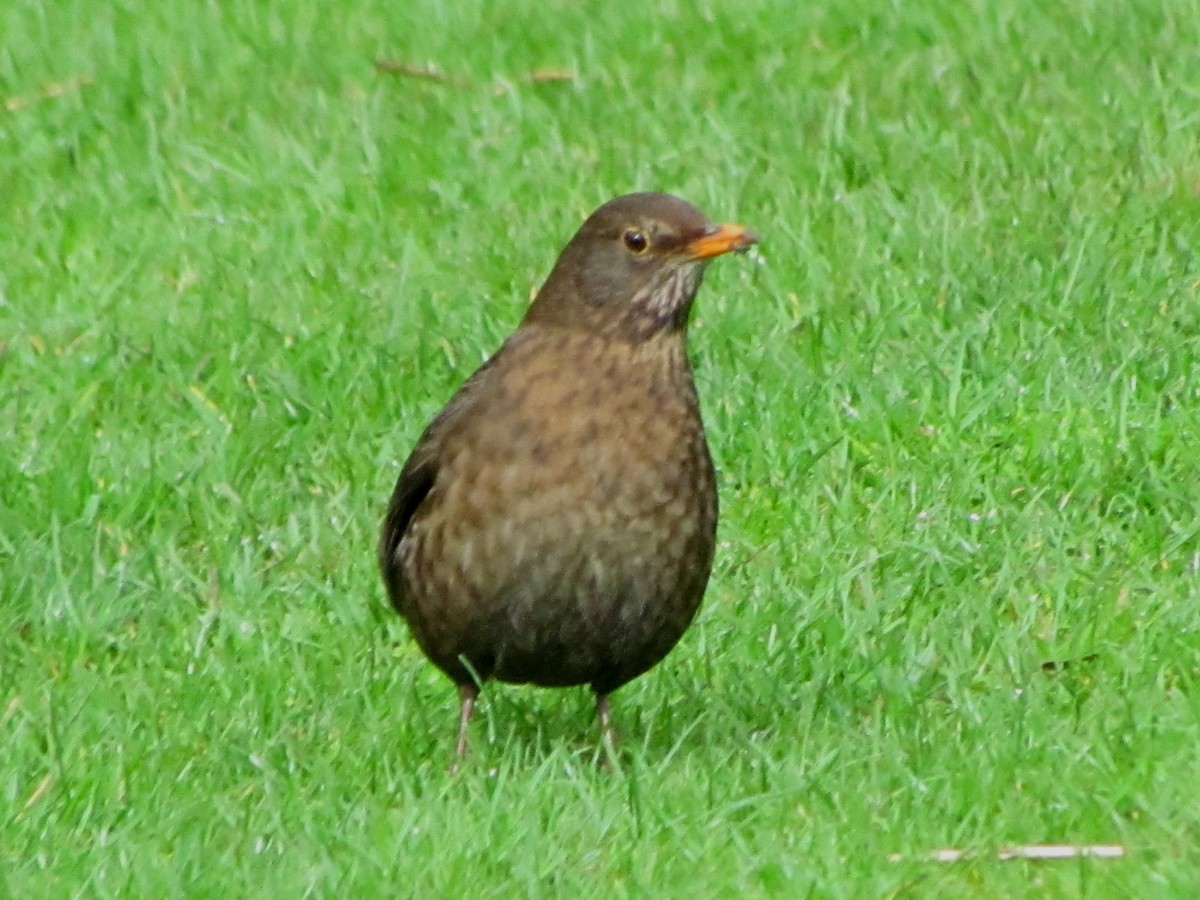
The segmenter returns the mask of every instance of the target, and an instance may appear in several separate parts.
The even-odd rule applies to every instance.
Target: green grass
[[[1200,3],[932,2],[603,4],[587,15],[575,3],[179,3],[14,0],[0,6],[0,892],[17,896],[982,896],[1193,897],[1200,893],[1200,58]],[[723,515],[716,572],[698,623],[664,664],[614,697],[625,753],[619,774],[594,769],[595,730],[586,693],[489,686],[466,772],[449,777],[455,698],[388,609],[373,564],[375,532],[399,465],[429,416],[515,323],[560,246],[598,202],[631,189],[668,189],[762,232],[759,258],[720,260],[701,293],[690,340],[721,484]],[[1035,842],[1124,844],[1124,860],[994,862],[998,847]],[[451,84],[375,72],[376,58],[438,66]],[[888,860],[949,845],[981,856],[957,865]],[[573,81],[532,83],[528,73],[561,67]]]

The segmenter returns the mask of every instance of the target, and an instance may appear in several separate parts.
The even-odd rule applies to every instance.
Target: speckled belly
[[[431,495],[430,514],[416,519],[401,547],[407,617],[427,654],[457,681],[472,676],[547,685],[591,684],[606,693],[654,666],[675,645],[697,612],[711,568],[717,515],[713,470],[697,419],[695,428],[681,429],[675,440],[653,437],[671,450],[664,458],[648,458],[634,440],[616,435],[580,444],[574,454],[555,453],[569,468],[531,465],[529,460],[507,459],[490,466],[450,464],[442,498]],[[454,521],[435,514],[440,505],[460,511]],[[487,512],[502,507],[502,517]]]

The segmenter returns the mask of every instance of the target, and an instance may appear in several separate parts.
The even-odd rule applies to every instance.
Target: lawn
[[[582,896],[1197,897],[1200,886],[1200,3],[1005,0],[596,4],[561,2],[117,2],[13,0],[0,9],[0,893],[17,897]],[[717,567],[698,621],[665,663],[613,696],[623,747],[619,771],[593,765],[597,736],[587,693],[489,685],[463,772],[448,774],[456,716],[454,689],[421,655],[386,602],[374,563],[374,538],[399,466],[429,417],[514,326],[560,247],[599,202],[634,189],[667,190],[762,234],[756,253],[715,263],[697,301],[689,339],[722,493]],[[1123,858],[999,862],[998,850],[1025,844],[1121,845]],[[962,863],[928,862],[944,846],[971,851]]]

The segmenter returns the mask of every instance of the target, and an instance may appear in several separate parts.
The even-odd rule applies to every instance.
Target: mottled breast
[[[442,436],[437,477],[399,546],[404,612],[425,652],[457,681],[475,675],[550,685],[589,683],[607,692],[656,664],[678,640],[696,613],[711,569],[718,512],[714,476],[681,335],[633,345],[564,330],[526,329],[502,349],[475,390],[473,413]]]

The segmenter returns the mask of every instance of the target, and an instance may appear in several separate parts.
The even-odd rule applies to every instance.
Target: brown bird
[[[595,210],[568,244],[517,329],[429,424],[402,469],[382,529],[377,555],[392,604],[405,619],[424,653],[457,684],[461,701],[456,755],[466,753],[468,725],[480,687],[488,679],[548,686],[591,685],[606,749],[614,746],[608,694],[656,665],[679,640],[698,610],[712,567],[718,510],[714,473],[685,344],[688,316],[707,264],[717,255],[748,248],[758,238],[738,224],[712,225],[697,208],[669,194],[639,193],[616,198]]]

